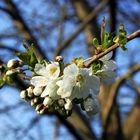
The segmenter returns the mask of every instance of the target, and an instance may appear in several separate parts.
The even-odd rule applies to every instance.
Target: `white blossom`
[[[102,82],[106,84],[110,84],[114,82],[115,80],[116,75],[115,72],[116,66],[116,62],[112,60],[110,60],[112,56],[112,52],[109,53],[100,59],[103,63],[102,69],[97,71],[95,74],[100,77],[101,81]]]
[[[56,83],[59,87],[58,91],[57,89],[57,94],[61,96],[61,98],[67,98],[73,100],[71,99],[78,98],[85,98],[90,94],[97,94],[99,90],[99,88],[100,82],[98,77],[96,76],[91,76],[90,74],[90,70],[86,68],[79,68],[75,65],[77,64],[72,64],[68,66],[64,69],[64,74],[63,79],[59,81]]]
[[[37,72],[35,73],[39,75],[37,76],[33,76],[31,80],[31,84],[35,86],[36,87],[40,87],[47,86],[49,80],[52,79],[56,79],[59,75],[60,71],[59,64],[56,62],[52,62],[52,63],[45,66],[40,64],[36,64],[35,67],[34,71]]]
[[[84,107],[86,112],[94,115],[95,114],[99,112],[100,108],[98,100],[94,97],[95,98],[87,97],[89,98],[85,99],[84,103]]]

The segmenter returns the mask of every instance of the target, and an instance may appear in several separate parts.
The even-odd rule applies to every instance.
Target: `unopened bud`
[[[28,95],[29,97],[33,97],[33,87],[28,87],[30,88],[27,88]]]
[[[49,97],[45,97],[44,101],[43,102],[44,106],[51,105],[52,103],[52,99]]]
[[[37,114],[40,114],[39,110],[38,112],[37,110]]]
[[[9,68],[13,68],[17,66],[18,66],[19,62],[18,60],[12,59],[8,61],[7,66]]]
[[[43,114],[47,112],[47,107],[42,107],[44,108],[40,110],[39,113],[39,114]]]
[[[6,73],[7,76],[9,76],[16,73],[20,73],[21,71],[22,70],[10,69],[12,70],[8,70]]]
[[[27,97],[27,93],[26,90],[22,90],[20,93],[20,97],[23,99],[25,99]]]
[[[42,109],[43,108],[43,104],[38,104],[35,108],[36,111],[38,111]]]
[[[61,107],[64,106],[65,102],[63,99],[59,99],[58,102],[58,103]]]
[[[63,57],[61,56],[56,56],[55,60],[58,62],[63,61]]]
[[[8,76],[11,75],[15,73],[15,70],[13,69],[9,70],[6,72],[7,77]]]
[[[72,106],[72,102],[68,99],[66,102],[66,104],[64,106],[66,110],[71,110],[73,105]]]
[[[32,106],[36,105],[39,101],[39,99],[37,98],[35,98],[31,100],[31,106]]]
[[[42,92],[42,87],[35,87],[33,90],[34,95],[36,96],[40,96]]]
[[[92,113],[93,115],[99,112],[100,107],[99,104],[98,100],[96,98],[88,97],[84,102],[84,107],[86,112]]]

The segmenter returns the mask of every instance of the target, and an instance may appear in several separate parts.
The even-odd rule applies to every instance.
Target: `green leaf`
[[[123,51],[127,51],[128,50],[123,44],[121,47]]]
[[[93,45],[97,48],[99,45],[98,39],[97,38],[93,38]]]
[[[27,52],[19,53],[20,52],[16,53],[15,53],[24,63],[32,67],[34,67],[37,62],[38,62],[36,57],[34,53],[34,50],[33,43],[30,48],[25,50],[27,50]]]
[[[91,65],[92,71],[93,74],[97,72],[99,69],[100,71],[103,65],[103,62],[99,60],[96,61]]]
[[[113,42],[114,42],[119,45],[122,49],[122,50],[126,51],[127,49],[125,46],[125,45],[127,42],[126,31],[123,24],[120,24],[120,26],[119,30],[118,35],[113,38]]]

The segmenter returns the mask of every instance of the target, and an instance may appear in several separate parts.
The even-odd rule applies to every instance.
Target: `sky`
[[[16,136],[21,139],[26,140],[32,139],[39,140],[41,135],[43,135],[42,140],[47,140],[44,138],[52,139],[52,135],[55,130],[54,123],[55,125],[55,117],[48,117],[50,116],[41,117],[34,127],[27,130],[27,126],[32,122],[30,121],[34,118],[39,117],[33,109],[29,104],[20,99],[19,95],[19,91],[14,88],[7,86],[0,89],[0,110],[7,106],[15,106],[17,103],[22,104],[5,113],[0,112],[0,139],[9,140],[14,140]],[[127,53],[121,50],[122,49],[117,49],[117,56],[116,58],[117,66],[122,69],[117,71],[117,77],[118,77],[125,73],[129,65],[132,61],[136,63],[140,61],[140,56],[139,54],[140,50],[139,39],[135,39],[135,40],[130,42],[126,45],[128,49]],[[79,55],[87,59],[88,55],[86,52],[86,46],[83,42],[85,38],[82,32],[78,37],[74,40],[70,49],[65,51],[62,55],[68,56],[63,59],[67,62],[71,61],[75,57],[79,57]],[[31,17],[26,16],[27,13],[32,11],[32,8],[35,10],[40,9],[38,13],[38,17],[44,9],[40,3],[41,2],[31,2],[28,4],[26,3],[26,9],[21,7],[25,6],[22,2],[19,7],[21,10],[23,9],[23,15],[26,19],[27,24],[28,23],[32,22],[28,19]],[[14,32],[12,23],[8,16],[1,12],[0,13],[1,16],[0,21],[0,33],[5,33]],[[135,98],[135,94],[131,90],[132,95],[128,96],[128,98],[123,98],[123,94],[125,94],[128,92],[128,88],[124,87],[119,90],[122,94],[118,96],[118,102],[120,105],[128,102],[132,105]],[[52,38],[50,41],[49,39],[47,44],[44,38],[40,40],[40,44],[43,46],[50,44],[55,46],[56,44],[55,36],[58,36],[57,29],[51,34]],[[101,129],[99,120],[97,115],[96,115],[92,124],[92,126],[98,136],[100,136],[102,130]],[[60,135],[57,140],[63,140],[63,138],[67,137],[67,140],[74,140],[68,133],[64,126],[60,126]],[[65,39],[74,31],[76,30],[75,24],[71,23],[66,23],[65,28],[67,29],[65,32]],[[0,39],[0,44],[4,43],[8,45],[14,45],[19,43],[19,48],[22,52],[24,50],[22,46],[21,42],[17,42],[12,39],[5,40],[5,38],[2,42]],[[13,55],[9,56],[4,54],[4,50],[0,50],[0,58],[4,58],[5,62],[14,57]],[[56,9],[50,9],[49,4],[46,8],[51,18],[54,18],[58,15],[53,11]],[[50,59],[54,58],[51,51],[46,52]],[[140,72],[135,77],[136,81],[140,82]],[[132,9],[137,11],[140,5],[135,5]],[[130,34],[129,28],[131,28],[131,25],[126,24],[126,28],[128,29],[128,34]],[[130,108],[126,107],[121,109],[126,111],[126,112],[130,110]],[[38,20],[37,24],[41,24],[41,16]],[[98,17],[100,23],[103,14]],[[119,4],[120,8],[126,8],[122,6],[124,5],[120,5]],[[13,133],[12,130],[16,130],[17,133]],[[47,25],[50,22],[46,19]],[[16,3],[19,0],[15,0]],[[2,2],[0,2],[0,5],[2,5]],[[29,7],[32,5],[33,8]],[[43,49],[45,52],[45,47]],[[78,50],[80,46],[80,51]],[[13,123],[16,121],[18,123]],[[27,139],[27,135],[29,136]],[[29,25],[32,26],[32,24]]]

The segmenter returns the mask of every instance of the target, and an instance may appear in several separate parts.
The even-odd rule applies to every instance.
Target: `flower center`
[[[50,74],[52,75],[56,72],[57,68],[55,67],[51,67],[50,70]]]
[[[82,83],[84,82],[84,79],[82,75],[80,74],[78,74],[76,78],[76,81]]]

